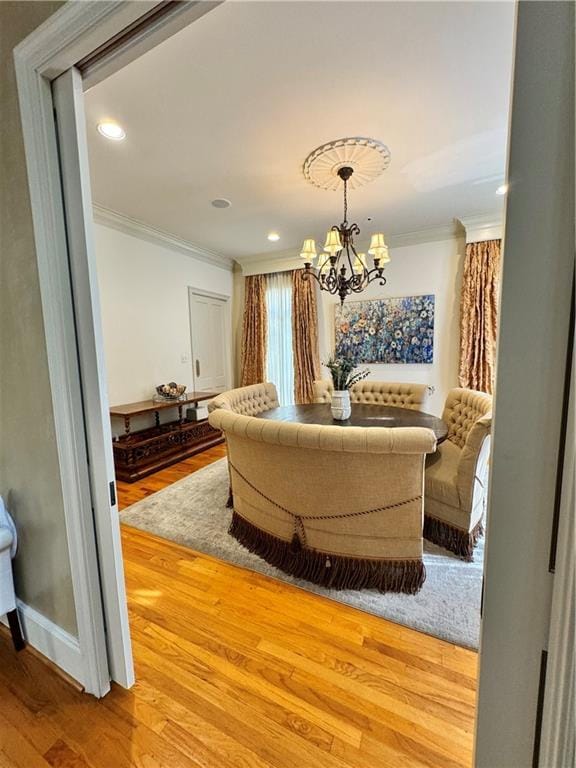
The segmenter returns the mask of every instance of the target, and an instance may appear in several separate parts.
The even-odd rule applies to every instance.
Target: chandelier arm
[[[350,254],[350,248],[353,253],[355,258],[357,259],[357,253],[351,240],[347,244],[346,248],[346,252],[349,266],[350,270],[351,279],[353,279],[355,275],[354,266],[354,261]]]
[[[326,291],[331,294],[336,294],[338,291],[338,284],[334,280],[330,274],[323,280],[321,274],[319,276],[313,268],[306,270],[305,268],[301,273],[301,277],[303,280],[307,280],[311,277],[313,277],[320,287],[320,289]]]
[[[325,288],[329,293],[334,294],[338,291],[338,287],[339,283],[338,279],[338,275],[334,267],[331,267],[330,271],[326,277],[324,282]]]
[[[352,273],[350,277],[346,277],[341,274],[341,270],[337,270],[332,266],[330,272],[323,278],[321,274],[311,267],[302,271],[301,276],[305,280],[312,276],[319,285],[321,290],[325,291],[332,295],[338,295],[342,304],[345,298],[352,293],[360,293],[371,283],[378,280],[380,286],[386,286],[387,280],[383,273],[383,267],[374,268],[370,270],[366,270],[360,275]]]
[[[387,280],[383,273],[383,268],[374,268],[368,272],[369,277],[368,280],[367,285],[377,280],[380,280],[379,285],[382,286],[386,285]]]

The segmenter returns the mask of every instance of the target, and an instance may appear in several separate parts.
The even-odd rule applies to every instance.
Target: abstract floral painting
[[[335,324],[335,347],[337,356],[351,357],[358,364],[382,363],[425,364],[433,364],[433,354],[435,299],[434,295],[424,295],[353,302],[346,301],[343,306],[336,305]]]

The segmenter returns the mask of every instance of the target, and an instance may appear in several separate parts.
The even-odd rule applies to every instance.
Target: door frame
[[[95,554],[101,586],[104,620],[106,626],[104,659],[108,660],[111,678],[127,689],[134,684],[134,671],[127,606],[113,455],[106,372],[93,227],[93,211],[84,106],[82,77],[77,69],[73,67],[53,81],[52,88],[56,117],[64,206],[67,223],[68,261],[78,347],[78,366],[83,388],[83,415],[86,433],[86,455],[88,466],[88,486],[85,491],[90,495],[97,549]]]
[[[226,305],[226,309],[227,331],[225,339],[226,379],[226,386],[230,387],[232,366],[231,351],[232,317],[231,319],[231,296],[188,286],[188,311],[190,330],[191,360],[191,365],[194,384],[194,389],[196,392],[196,375],[194,362],[195,356],[193,339],[192,318],[192,297],[196,295],[218,300],[222,302]]]
[[[133,2],[122,0],[89,3],[71,0],[17,46],[14,52],[30,193],[58,454],[64,500],[81,649],[85,664],[83,682],[89,692],[102,696],[106,687],[95,671],[98,659],[95,631],[103,628],[102,611],[97,609],[100,596],[97,570],[85,557],[95,546],[92,514],[82,478],[86,474],[85,459],[81,450],[86,436],[80,408],[82,390],[76,356],[70,352],[76,344],[66,252],[66,234],[50,81],[86,57],[159,3]],[[177,19],[168,17],[154,30],[122,49],[116,57],[122,66],[210,9],[197,2],[181,2]],[[490,637],[497,644],[500,628],[489,615],[483,622],[483,647]],[[478,705],[488,710],[492,703],[498,705],[498,691],[481,686]],[[489,531],[488,551],[491,568],[501,560],[503,566],[511,567],[513,551],[500,558],[497,549],[490,546],[492,537]],[[87,76],[92,85],[112,72],[110,62]],[[496,404],[495,429],[498,434],[498,402],[501,391],[515,388],[515,382],[500,381]],[[477,735],[476,752],[491,741],[491,734],[481,730]],[[493,487],[491,495],[492,512],[507,512],[498,508],[498,489]],[[493,450],[499,451],[499,437],[496,433]],[[523,33],[520,28],[517,33],[517,44]],[[75,345],[71,348],[66,345],[71,338]],[[507,232],[507,242],[513,234]],[[95,605],[91,614],[89,604]]]
[[[93,85],[217,6],[220,2],[200,2],[193,0],[177,3],[122,0],[105,0],[98,2],[70,0],[14,48],[14,58],[29,187],[58,460],[62,490],[81,663],[74,673],[87,692],[99,697],[108,692],[112,675],[106,649],[105,609],[101,588],[98,553],[87,459],[88,436],[83,415],[83,392],[77,350],[79,339],[75,325],[67,242],[67,230],[64,209],[52,86],[54,80],[156,8],[171,6],[171,10],[132,40],[117,48],[107,60],[99,63],[83,76],[84,84]],[[94,445],[93,450],[104,453],[106,447]],[[97,343],[92,326],[91,345]]]
[[[569,361],[574,320],[571,314],[574,279],[574,4],[561,2],[523,2],[518,3],[509,135],[507,179],[509,187],[506,202],[494,416],[489,497],[475,755],[477,768],[550,765],[539,758],[544,700],[562,696],[549,664],[551,649],[557,644],[551,614],[554,587],[564,579],[575,579],[568,560],[554,557],[558,528],[563,529],[567,511],[562,502],[563,454],[573,432],[568,429]],[[557,621],[570,621],[568,613]]]

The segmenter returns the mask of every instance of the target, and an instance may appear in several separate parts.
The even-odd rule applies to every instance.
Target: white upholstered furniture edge
[[[12,568],[12,558],[15,553],[16,533],[11,519],[8,515],[0,496],[0,616],[6,615],[15,648],[19,650],[24,647],[24,643],[21,632],[17,610]]]

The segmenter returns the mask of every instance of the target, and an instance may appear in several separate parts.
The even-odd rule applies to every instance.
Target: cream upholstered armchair
[[[233,389],[219,394],[208,405],[209,413],[220,408],[240,414],[253,416],[279,406],[279,402],[276,387],[272,382],[266,382]]]
[[[221,393],[208,404],[208,413],[221,409],[248,416],[253,416],[279,406],[279,402],[276,387],[272,382],[265,382],[234,389]],[[232,483],[231,481],[227,503],[228,508],[233,507],[233,496]]]
[[[370,428],[309,425],[252,418],[217,409],[208,417],[212,426],[223,431],[226,436],[234,499],[234,509],[230,532],[244,546],[284,572],[333,589],[377,588],[381,591],[416,593],[424,583],[425,571],[422,558],[423,480],[425,454],[435,450],[436,438],[431,430],[420,428]]]
[[[371,381],[364,380],[355,384],[351,389],[351,402],[356,403],[393,406],[421,411],[428,393],[427,385],[406,383]],[[333,391],[333,384],[329,379],[314,381],[314,403],[330,403]]]
[[[492,399],[490,395],[472,390],[457,388],[449,391],[442,418],[448,425],[448,436],[446,441],[440,445],[436,454],[428,459],[425,475],[425,510],[424,537],[469,561],[473,560],[473,549],[483,532],[483,522],[486,505],[489,463]]]

